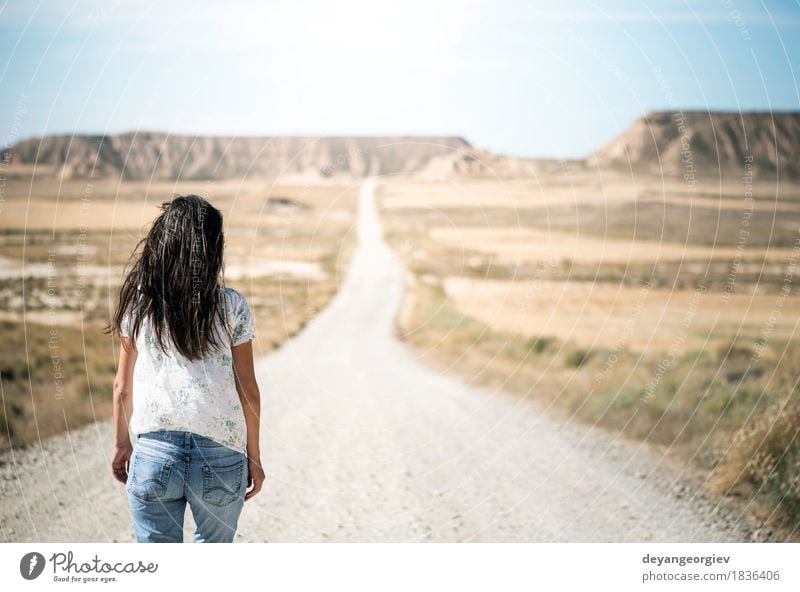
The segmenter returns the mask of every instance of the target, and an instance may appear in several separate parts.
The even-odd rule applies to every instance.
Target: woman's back
[[[254,323],[247,301],[241,293],[230,287],[219,288],[224,291],[225,315],[233,334],[229,347],[211,354],[200,360],[189,360],[178,352],[169,339],[165,340],[167,353],[161,350],[147,319],[143,319],[136,340],[138,358],[134,373],[135,395],[130,428],[135,433],[160,430],[190,431],[207,437],[238,451],[246,451],[246,425],[241,403],[236,388],[230,348],[254,338]],[[129,316],[124,316],[121,335],[130,337]],[[225,335],[218,323],[220,334]]]
[[[121,284],[119,302],[108,330],[122,336],[118,370],[114,385],[114,445],[111,467],[114,478],[125,484],[138,542],[182,542],[185,507],[190,506],[196,523],[195,542],[232,542],[244,502],[260,492],[265,475],[260,459],[260,394],[255,375],[251,340],[255,337],[253,318],[244,295],[223,285],[224,237],[222,213],[203,197],[189,194],[161,204],[162,211],[134,252],[134,262]],[[134,446],[129,431],[137,435]]]

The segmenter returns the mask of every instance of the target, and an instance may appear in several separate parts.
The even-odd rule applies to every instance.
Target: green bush
[[[555,339],[549,337],[545,337],[539,336],[528,340],[526,345],[528,350],[536,354],[540,354],[549,348],[555,343]]]
[[[587,362],[591,355],[591,351],[583,349],[579,349],[568,354],[565,360],[566,365],[570,367],[577,368],[581,367]]]

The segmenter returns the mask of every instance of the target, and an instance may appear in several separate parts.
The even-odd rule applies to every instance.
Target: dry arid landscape
[[[405,267],[405,288],[395,321],[395,333],[425,365],[494,397],[509,397],[567,426],[576,423],[645,448],[679,470],[668,494],[688,500],[712,499],[710,508],[749,523],[750,540],[795,540],[800,534],[800,399],[798,387],[800,301],[795,278],[800,248],[800,187],[796,166],[800,141],[799,114],[656,113],[639,120],[617,140],[579,161],[536,161],[489,154],[457,138],[331,139],[313,143],[309,154],[297,137],[260,146],[258,139],[202,141],[92,137],[79,139],[77,153],[64,138],[29,141],[7,156],[0,249],[3,350],[3,447],[34,446],[46,437],[108,417],[116,358],[112,342],[102,332],[124,264],[159,202],[178,192],[208,195],[226,214],[227,282],[246,294],[257,314],[257,354],[266,355],[295,334],[331,300],[347,270],[355,244],[360,177],[377,176],[376,205],[386,241]],[[348,297],[382,287],[349,287]],[[256,179],[250,170],[284,176]],[[359,268],[359,281],[367,282],[368,267]],[[153,178],[179,175],[180,181]]]
[[[608,179],[585,173],[561,179],[487,180],[451,184],[399,181],[386,184],[381,203],[390,243],[403,255],[412,288],[400,318],[401,334],[437,367],[480,385],[540,401],[567,418],[615,429],[658,446],[664,453],[707,470],[709,489],[749,500],[756,493],[767,515],[796,515],[798,506],[797,407],[797,326],[800,310],[793,278],[800,249],[800,187],[786,183],[776,197],[774,185],[760,185],[753,200],[736,199],[744,193],[729,185],[723,199],[695,201],[679,182],[665,188],[660,178]]]
[[[226,237],[225,282],[247,295],[259,326],[253,350],[263,356],[299,330],[332,298],[353,247],[352,226],[355,214],[356,185],[316,179],[279,183],[269,179],[192,182],[158,181],[54,180],[45,176],[30,180],[9,179],[5,182],[0,241],[0,296],[3,332],[2,357],[3,413],[0,417],[0,449],[27,444],[111,415],[110,393],[116,368],[115,344],[102,330],[108,322],[125,267],[139,240],[144,237],[161,204],[175,194],[199,193],[210,198],[224,213]]]

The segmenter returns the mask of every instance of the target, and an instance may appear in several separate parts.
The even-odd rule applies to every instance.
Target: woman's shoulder
[[[231,287],[225,285],[224,290],[224,294],[227,301],[230,306],[235,310],[238,305],[239,307],[242,303],[246,303],[246,297],[242,293]]]
[[[234,297],[239,297],[244,298],[243,294],[234,288],[230,286],[224,286],[224,288],[226,295]]]

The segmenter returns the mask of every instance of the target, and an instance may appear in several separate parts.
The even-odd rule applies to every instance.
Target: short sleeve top
[[[174,349],[171,343],[165,343],[166,355],[159,347],[154,334],[150,329],[148,319],[144,319],[136,339],[138,355],[134,371],[133,394],[133,412],[130,424],[131,431],[137,435],[145,432],[167,430],[189,431],[209,438],[225,446],[241,452],[246,452],[246,426],[242,405],[235,387],[231,353],[229,349],[213,353],[201,360],[190,361]],[[255,338],[253,318],[245,296],[232,288],[225,287],[225,312],[232,331],[231,348]],[[129,318],[126,314],[121,323],[122,335],[129,338]]]

